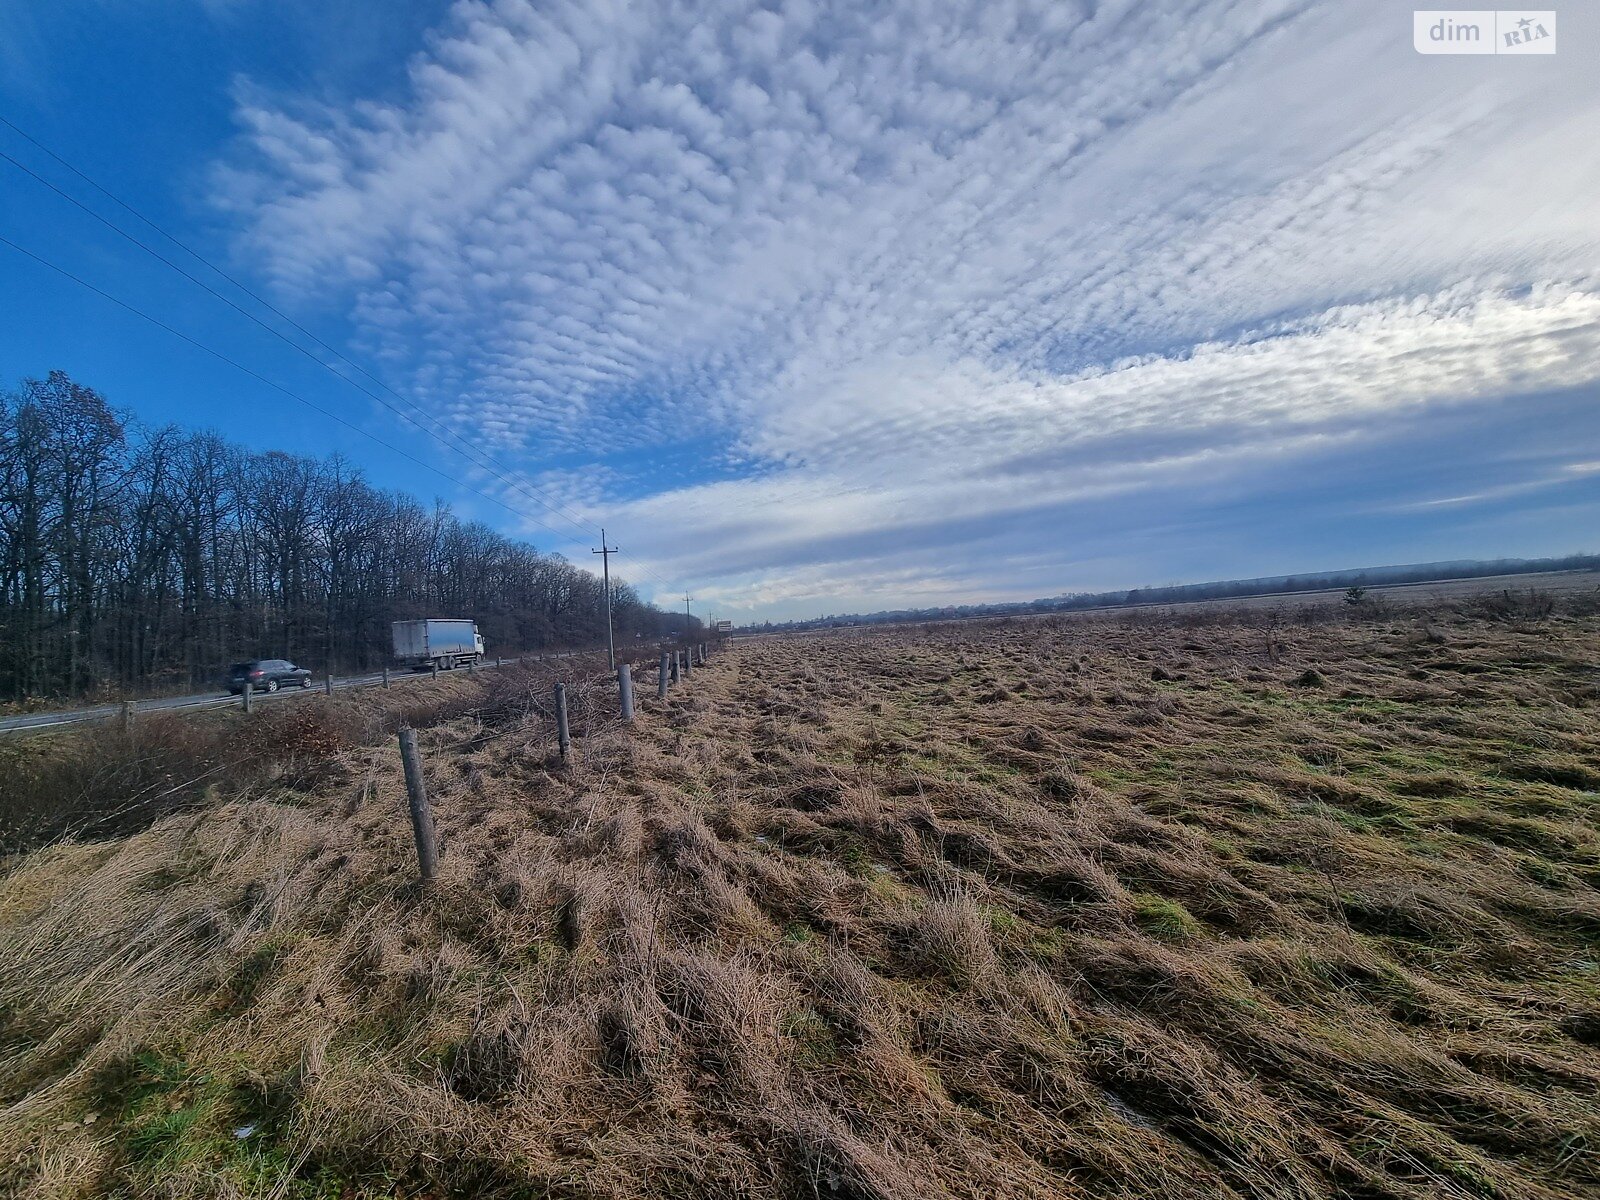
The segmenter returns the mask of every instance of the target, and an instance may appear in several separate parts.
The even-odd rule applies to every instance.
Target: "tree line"
[[[604,586],[596,575],[476,522],[456,518],[446,505],[376,488],[344,459],[251,452],[208,432],[141,427],[97,392],[57,370],[0,395],[0,697],[11,699],[195,687],[212,684],[230,662],[257,657],[284,657],[317,670],[357,671],[376,667],[391,657],[390,622],[432,615],[475,618],[490,654],[597,643],[605,638]],[[631,586],[613,581],[613,612],[619,645],[682,627],[684,620],[645,604]]]

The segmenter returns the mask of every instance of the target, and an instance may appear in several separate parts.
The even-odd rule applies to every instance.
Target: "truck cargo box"
[[[474,660],[484,652],[474,621],[463,619],[433,619],[395,621],[392,626],[394,655],[398,660],[419,666],[437,662],[443,667]]]

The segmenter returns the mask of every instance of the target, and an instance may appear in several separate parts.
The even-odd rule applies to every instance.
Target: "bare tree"
[[[604,635],[604,592],[594,575],[479,523],[459,521],[444,503],[376,490],[347,461],[240,451],[212,433],[141,429],[113,410],[99,393],[55,372],[0,397],[0,695],[79,694],[93,689],[193,685],[214,677],[233,659],[255,656],[304,657],[319,667],[361,670],[387,659],[391,620],[429,615],[472,616],[493,645],[517,650],[592,642]],[[618,580],[612,594],[619,630],[657,632],[669,621]]]

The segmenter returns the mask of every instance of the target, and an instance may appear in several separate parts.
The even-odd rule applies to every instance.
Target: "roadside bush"
[[[1530,588],[1524,591],[1507,589],[1500,592],[1475,596],[1461,605],[1462,611],[1472,616],[1499,622],[1541,621],[1549,618],[1555,611],[1555,599],[1551,592]]]
[[[95,840],[132,834],[169,814],[240,797],[265,786],[293,792],[313,785],[340,751],[391,737],[402,722],[424,727],[474,710],[489,719],[523,712],[547,675],[537,668],[511,668],[414,687],[343,692],[330,702],[321,698],[274,703],[246,719],[235,710],[185,714],[161,712],[139,713],[127,731],[113,723],[80,726],[61,733],[12,737],[0,742],[0,855],[11,855],[64,839]]]

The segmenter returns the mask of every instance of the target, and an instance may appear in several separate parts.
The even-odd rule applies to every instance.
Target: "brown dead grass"
[[[422,734],[441,840],[441,880],[431,896],[417,889],[398,762],[388,741],[336,750],[321,781],[174,815],[122,840],[55,846],[16,860],[0,885],[0,1160],[16,1163],[0,1184],[26,1196],[167,1196],[948,1197],[1166,1196],[1565,1197],[1600,1190],[1600,888],[1599,619],[1432,614],[1300,625],[1254,613],[1242,619],[1021,621],[745,643],[715,659],[661,705],[647,687],[632,731],[608,721],[604,690],[582,698],[577,762],[557,763],[535,691]]]

